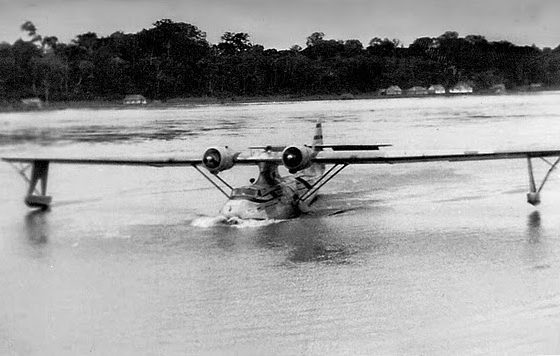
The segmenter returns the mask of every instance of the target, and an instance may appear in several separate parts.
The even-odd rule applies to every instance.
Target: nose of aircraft
[[[232,199],[227,201],[221,210],[221,214],[228,218],[234,217],[244,219],[267,219],[267,215],[264,209],[258,209],[259,205],[260,204],[242,199]]]

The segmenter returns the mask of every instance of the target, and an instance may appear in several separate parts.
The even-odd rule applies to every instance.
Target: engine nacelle
[[[202,162],[208,171],[213,174],[216,174],[222,171],[227,170],[233,167],[235,162],[235,158],[240,154],[233,151],[227,147],[211,147],[206,150],[203,155]]]
[[[287,168],[289,172],[293,174],[297,172],[307,168],[311,166],[314,155],[314,151],[310,148],[305,146],[289,146],[283,150],[282,155],[282,159],[283,165]]]

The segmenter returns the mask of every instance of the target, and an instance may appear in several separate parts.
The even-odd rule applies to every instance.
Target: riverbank
[[[536,90],[511,90],[504,93],[494,93],[490,91],[483,91],[465,94],[413,95],[381,95],[377,92],[353,94],[352,93],[334,94],[300,95],[247,96],[215,97],[196,97],[176,98],[164,100],[154,100],[142,105],[129,105],[123,104],[122,100],[95,100],[73,101],[60,101],[42,102],[39,104],[27,105],[21,102],[0,102],[0,112],[18,112],[42,110],[87,109],[127,109],[143,107],[147,109],[158,108],[183,107],[205,105],[231,105],[257,103],[305,101],[338,100],[360,100],[383,99],[416,98],[429,98],[437,96],[448,97],[461,95],[482,96],[533,94],[543,92],[560,90],[560,88],[547,87]]]
[[[20,102],[0,102],[0,112],[15,112],[45,110],[84,109],[126,109],[143,107],[147,109],[155,108],[183,107],[205,105],[230,105],[265,102],[315,101],[316,100],[338,100],[361,99],[373,99],[381,96],[374,94],[346,95],[312,95],[306,96],[286,95],[264,96],[242,96],[220,97],[196,97],[176,98],[165,100],[156,100],[150,101],[146,104],[127,105],[121,100],[98,100],[76,101],[62,101],[40,102],[34,101],[31,105]]]

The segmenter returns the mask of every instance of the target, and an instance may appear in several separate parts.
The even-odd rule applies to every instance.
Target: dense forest
[[[41,36],[31,21],[20,26],[27,39],[19,39],[12,44],[0,42],[0,102],[13,102],[26,97],[39,97],[47,101],[88,100],[109,100],[122,99],[125,94],[142,94],[150,99],[165,100],[170,98],[290,95],[299,96],[322,94],[371,93],[391,85],[398,85],[404,88],[441,84],[448,87],[460,81],[468,82],[477,90],[484,90],[500,82],[511,88],[520,88],[531,83],[541,83],[547,87],[560,85],[560,46],[554,49],[515,45],[506,41],[491,42],[479,35],[460,36],[455,32],[449,31],[436,38],[421,37],[405,48],[398,40],[373,38],[366,48],[358,39],[340,40],[326,39],[322,32],[316,32],[308,36],[305,49],[295,45],[287,50],[267,49],[260,45],[251,43],[249,34],[225,32],[217,45],[207,42],[206,34],[194,25],[164,19],[154,23],[153,27],[131,34],[116,32],[107,37],[100,37],[91,32],[78,35],[68,44],[59,42],[55,36]]]

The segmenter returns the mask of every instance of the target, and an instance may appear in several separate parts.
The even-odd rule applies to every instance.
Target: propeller
[[[300,147],[294,146],[290,146],[285,149],[282,154],[282,161],[284,165],[288,170],[292,174],[297,172],[310,166],[313,155],[313,151],[309,148],[304,146]]]
[[[284,152],[282,158],[284,165],[291,171],[294,167],[298,167],[299,166],[301,162],[303,157],[301,151],[296,147],[288,147]]]
[[[218,168],[220,164],[221,160],[221,156],[219,151],[211,148],[207,150],[204,156],[203,161],[204,164],[207,168],[212,169]]]
[[[204,153],[202,157],[202,163],[212,174],[216,174],[222,171],[232,168],[234,164],[235,159],[239,153],[232,151],[227,147],[212,147],[207,149]]]

